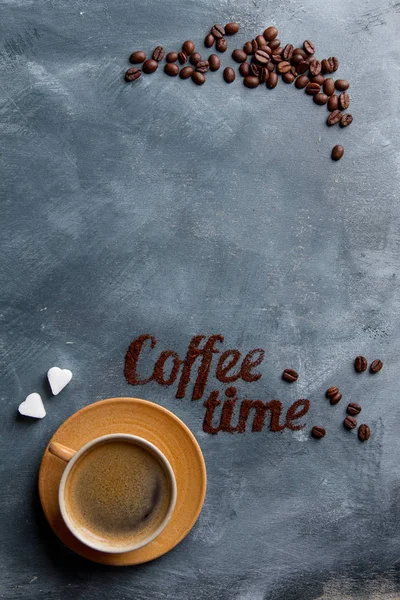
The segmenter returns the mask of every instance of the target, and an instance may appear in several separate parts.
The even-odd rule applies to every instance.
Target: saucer
[[[58,490],[61,477],[66,463],[50,453],[47,447],[43,456],[39,473],[39,495],[45,515],[52,529],[65,545],[75,552],[93,561],[109,565],[124,566],[139,564],[158,558],[176,546],[190,531],[198,518],[204,502],[206,487],[206,471],[204,459],[200,448],[194,436],[185,424],[170,411],[154,403],[135,398],[112,398],[88,405],[71,416],[61,425],[49,442],[54,441],[77,450],[92,439],[111,433],[125,433],[137,435],[146,439],[156,445],[167,458],[173,469],[177,484],[177,499],[174,511],[168,524],[159,536],[149,544],[137,550],[118,554],[101,552],[90,548],[76,539],[63,522],[58,503]]]

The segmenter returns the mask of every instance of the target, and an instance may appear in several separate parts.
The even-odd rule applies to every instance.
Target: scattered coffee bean
[[[342,127],[346,127],[352,123],[353,119],[352,115],[349,113],[343,115],[341,120],[340,122],[340,126]]]
[[[336,394],[330,397],[330,404],[333,406],[337,404],[342,398],[342,394],[339,392],[336,393]]]
[[[245,62],[244,62],[240,64],[239,69],[239,73],[240,73],[242,77],[247,77],[245,76],[249,75],[250,70],[250,66],[249,63]]]
[[[278,47],[271,50],[271,52],[272,54],[279,55],[281,58],[282,61],[283,48],[282,47]]]
[[[295,75],[290,71],[282,74],[282,79],[285,83],[289,84],[293,83],[295,79]]]
[[[165,52],[163,47],[161,46],[157,46],[154,50],[152,56],[152,58],[158,62],[159,62],[164,58]]]
[[[191,66],[186,66],[181,69],[179,75],[181,79],[187,79],[191,77],[194,71],[194,68]]]
[[[141,68],[133,67],[127,70],[125,74],[125,81],[130,82],[137,80],[142,74]]]
[[[232,83],[235,79],[235,73],[234,69],[230,67],[226,67],[223,72],[223,77],[226,83]]]
[[[291,369],[286,369],[283,371],[282,378],[283,379],[288,382],[294,382],[298,379],[299,375],[298,374],[295,370]]]
[[[291,61],[290,61],[293,66],[297,66],[299,63],[304,61],[304,58],[299,54],[297,54],[292,56]]]
[[[329,111],[334,112],[332,111],[338,110],[339,104],[339,99],[337,95],[333,95],[329,98],[328,103],[328,105],[327,106]]]
[[[208,48],[212,47],[215,41],[215,39],[214,37],[211,33],[207,35],[204,40],[204,45],[207,49]]]
[[[200,53],[196,52],[195,52],[190,56],[189,61],[192,65],[196,66],[199,61],[201,60],[201,56]]]
[[[335,88],[340,91],[344,91],[348,89],[350,84],[349,83],[347,80],[339,79],[335,81]]]
[[[368,363],[367,359],[363,356],[360,355],[355,358],[354,365],[356,372],[360,373],[366,371],[368,364]]]
[[[185,52],[184,53],[183,51],[178,53],[178,60],[181,65],[185,64],[187,62],[187,58],[188,58]]]
[[[350,105],[350,97],[348,93],[346,92],[342,92],[339,96],[339,104],[341,109],[346,110]]]
[[[266,83],[269,77],[270,72],[268,70],[266,67],[262,67],[260,70],[259,77],[260,83]]]
[[[331,78],[325,78],[323,84],[323,89],[325,93],[329,96],[331,96],[333,93],[334,95],[335,87],[334,80]]]
[[[298,89],[302,89],[306,87],[309,83],[309,79],[308,76],[303,74],[304,75],[301,75],[296,79],[295,86]]]
[[[216,40],[216,50],[222,53],[226,51],[228,47],[228,46],[227,42],[225,38],[221,38]]]
[[[319,439],[323,438],[326,434],[326,430],[322,427],[318,426],[314,426],[311,431],[312,436],[317,439]]]
[[[250,65],[250,74],[255,76],[258,77],[260,73],[261,68],[260,65],[257,64],[252,62]]]
[[[225,33],[225,31],[224,27],[218,24],[217,24],[212,27],[211,32],[215,39],[219,39],[224,37]]]
[[[316,76],[320,74],[321,72],[321,65],[320,61],[314,59],[309,63],[309,67],[310,73],[314,76]]]
[[[313,96],[313,101],[318,105],[325,105],[328,101],[328,97],[326,94],[322,93],[317,93],[317,94]]]
[[[282,55],[283,60],[288,61],[292,58],[294,48],[292,44],[286,44],[286,45],[283,50]]]
[[[239,32],[239,24],[236,22],[231,22],[225,25],[225,34],[228,35],[233,35]]]
[[[167,63],[164,68],[164,72],[168,75],[173,77],[178,75],[179,71],[179,68],[177,64],[173,63]]]
[[[280,54],[273,54],[271,57],[272,62],[276,63],[274,64],[278,64],[283,61]]]
[[[208,60],[200,60],[196,65],[196,71],[201,73],[205,73],[208,72],[209,68],[209,64]]]
[[[166,56],[166,62],[169,63],[173,63],[177,61],[178,59],[178,53],[173,51],[171,52],[169,52]]]
[[[251,41],[247,41],[243,46],[243,51],[247,54],[245,55],[250,55],[253,53],[253,49]]]
[[[339,392],[339,388],[335,386],[331,386],[333,387],[328,388],[325,394],[326,397],[329,398],[333,397],[334,396]]]
[[[277,39],[271,40],[272,41],[268,42],[268,46],[269,46],[272,52],[273,52],[279,48],[280,46],[280,40],[276,38]]]
[[[200,85],[204,84],[206,79],[203,73],[198,71],[194,71],[191,76],[192,80],[195,84]]]
[[[258,44],[256,40],[254,38],[252,41],[251,39],[252,50],[252,54],[254,54],[258,49]]]
[[[266,29],[265,30],[263,34],[265,39],[268,41],[272,41],[276,39],[278,35],[278,30],[276,27],[272,26],[271,26]]]
[[[329,59],[323,59],[321,62],[321,70],[323,74],[333,72],[333,63],[329,61],[331,60]]]
[[[331,156],[332,160],[337,161],[341,159],[343,157],[344,153],[344,147],[340,145],[336,145],[332,150]]]
[[[157,70],[158,66],[158,62],[156,60],[152,59],[147,59],[143,64],[142,69],[144,73],[149,74],[153,73]]]
[[[320,91],[320,85],[316,83],[312,83],[310,82],[306,87],[305,92],[306,94],[311,95],[315,95],[319,93]]]
[[[276,72],[270,72],[269,78],[268,79],[266,83],[266,87],[269,89],[273,89],[277,86],[278,82],[278,76]]]
[[[182,47],[182,51],[188,56],[189,56],[194,53],[195,48],[195,44],[191,40],[187,40],[183,43]]]
[[[284,73],[288,73],[291,69],[291,66],[289,62],[285,61],[281,61],[277,66],[277,71],[282,74]]]
[[[291,72],[296,78],[298,75],[298,74],[296,70],[296,67],[295,66],[291,66]]]
[[[293,53],[294,55],[298,55],[302,56],[303,59],[307,57],[307,53],[305,52],[303,48],[295,48]]]
[[[370,430],[369,426],[365,424],[361,424],[359,427],[358,432],[358,437],[360,441],[368,441],[370,437]]]
[[[266,66],[268,70],[268,71],[273,72],[275,70],[275,66],[274,62],[270,61],[269,61]]]
[[[208,59],[209,65],[211,71],[217,71],[220,67],[220,58],[215,54],[211,54]]]
[[[332,126],[336,124],[340,121],[342,117],[342,113],[338,110],[335,110],[328,116],[327,123],[330,126]]]
[[[383,362],[379,359],[377,359],[373,361],[370,366],[370,371],[372,374],[376,374],[377,373],[381,370],[383,366]]]
[[[303,60],[296,65],[296,69],[299,74],[303,74],[307,72],[309,68],[309,63]]]
[[[134,51],[130,56],[129,61],[134,64],[138,64],[143,63],[146,59],[146,53],[143,51]]]
[[[243,81],[245,86],[252,89],[258,87],[259,83],[259,79],[257,76],[253,76],[249,75],[245,77]]]
[[[247,55],[245,51],[239,49],[235,49],[232,53],[232,57],[236,62],[241,63],[245,62],[247,59]]]
[[[355,429],[357,426],[357,421],[353,416],[349,416],[347,417],[346,417],[343,423],[346,429],[351,430]]]
[[[325,80],[323,75],[321,74],[311,77],[310,81],[313,83],[317,83],[322,86]],[[329,93],[328,96],[329,98]]]
[[[269,62],[270,58],[268,53],[263,50],[257,50],[254,55],[254,58],[256,62],[262,66],[264,66]],[[287,63],[289,66],[290,67],[290,63]]]
[[[314,44],[310,41],[309,40],[305,40],[303,44],[304,51],[309,55],[313,55],[315,52],[315,48]]]
[[[329,61],[332,68],[332,72],[334,72],[338,70],[339,66],[339,62],[337,58],[338,57],[330,57]]]
[[[255,40],[257,44],[257,49],[259,48],[266,47],[270,50],[264,37],[265,36],[259,35],[257,36],[256,36]]]
[[[349,403],[346,409],[348,414],[354,416],[360,413],[361,411],[361,407],[359,404],[355,403]]]

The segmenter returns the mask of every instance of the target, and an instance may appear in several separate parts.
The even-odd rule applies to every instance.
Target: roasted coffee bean
[[[201,56],[200,53],[196,52],[195,52],[190,56],[189,61],[192,65],[196,66],[199,61],[201,60]]]
[[[232,57],[236,62],[241,63],[245,62],[247,59],[247,55],[244,51],[239,49],[235,49],[232,53]]]
[[[178,53],[173,51],[171,52],[169,52],[166,56],[166,62],[169,63],[173,63],[177,61],[178,59]]]
[[[143,51],[134,51],[130,56],[129,61],[134,64],[138,64],[143,63],[146,59],[146,53]]]
[[[379,359],[377,359],[373,361],[370,366],[370,371],[372,374],[376,374],[377,373],[381,370],[383,366],[383,362]]]
[[[142,74],[141,68],[133,67],[127,70],[125,74],[125,81],[130,82],[137,80]]]
[[[239,32],[239,24],[236,22],[231,22],[225,25],[225,34],[228,35],[233,35]]]
[[[320,61],[314,59],[309,63],[309,67],[310,73],[314,76],[316,76],[320,74],[321,72],[321,65]]]
[[[211,54],[208,59],[210,71],[217,71],[220,67],[220,58],[215,54]]]
[[[278,82],[278,76],[276,72],[270,72],[269,78],[268,79],[266,83],[266,87],[269,89],[273,89],[277,86]]]
[[[264,66],[269,62],[270,58],[268,53],[262,50],[257,50],[254,55],[254,58],[256,62],[262,66]]]
[[[342,113],[338,110],[335,110],[328,116],[327,123],[330,126],[332,126],[336,124],[340,121],[342,117]]]
[[[303,48],[295,48],[293,53],[294,55],[298,54],[302,56],[303,58],[303,59],[307,57],[307,53],[305,52]]]
[[[321,74],[311,77],[310,81],[313,83],[317,83],[320,85],[322,85],[324,82],[324,78],[322,74]]]
[[[203,73],[198,71],[194,71],[191,77],[193,82],[198,85],[200,85],[204,84],[206,79]]]
[[[304,51],[309,55],[313,55],[315,52],[315,47],[313,43],[309,40],[305,40],[303,44]]]
[[[250,65],[250,74],[251,74],[257,77],[259,76],[261,68],[260,65],[257,64],[253,62]]]
[[[277,71],[282,74],[284,73],[288,73],[291,69],[291,67],[290,63],[286,61],[283,61],[277,64]]]
[[[224,27],[218,24],[215,24],[211,30],[211,34],[213,35],[215,39],[219,39],[224,37],[225,33],[225,31]]]
[[[164,58],[165,52],[163,47],[161,46],[157,46],[154,50],[152,56],[152,58],[158,62],[159,62]]]
[[[226,51],[228,47],[228,46],[227,42],[225,38],[221,38],[216,40],[216,50],[222,53]]]
[[[291,72],[296,78],[298,75],[298,73],[295,66],[291,66]]]
[[[266,83],[269,77],[269,73],[270,73],[266,67],[262,67],[260,70],[259,77],[260,83]]]
[[[307,75],[301,75],[296,79],[295,86],[298,89],[302,89],[306,87],[309,83],[309,79]]]
[[[254,39],[250,42],[252,46],[252,54],[254,54],[258,49],[258,44],[256,40]]]
[[[346,91],[349,87],[350,84],[349,83],[347,80],[339,79],[335,81],[335,88],[340,91]]]
[[[258,87],[259,83],[259,79],[257,76],[253,76],[249,75],[245,77],[243,81],[244,85],[249,88],[254,88]]]
[[[182,51],[188,56],[189,56],[194,53],[195,48],[195,44],[190,40],[186,40],[183,44],[182,47]]]
[[[339,99],[337,95],[332,95],[329,99],[327,104],[328,110],[332,112],[338,109],[339,105]]]
[[[331,156],[332,160],[337,161],[341,159],[343,157],[344,153],[344,147],[340,145],[336,145],[332,150]]]
[[[273,54],[270,58],[270,60],[276,64],[277,64],[283,61],[282,60],[281,55],[277,54]]]
[[[279,48],[275,48],[270,52],[281,57],[281,60],[283,60],[282,57],[283,52],[283,48],[281,47],[277,47]]]
[[[251,41],[247,41],[243,46],[243,51],[247,54],[245,55],[250,55],[253,53],[253,49]]]
[[[299,376],[297,372],[295,370],[291,369],[286,369],[283,371],[282,378],[284,380],[291,383],[297,381],[297,380]]]
[[[305,92],[309,95],[315,95],[319,93],[320,91],[320,85],[316,83],[311,83],[311,82],[306,86]]]
[[[268,41],[271,41],[277,38],[278,34],[278,30],[276,27],[272,26],[271,26],[266,29],[265,30],[263,34],[264,38]]]
[[[346,409],[348,414],[354,416],[360,413],[361,411],[361,407],[359,404],[355,403],[349,403]]]
[[[342,394],[339,392],[336,393],[336,394],[330,397],[330,403],[332,406],[337,404],[342,398]]]
[[[269,61],[267,65],[266,64],[267,69],[271,72],[275,70],[275,63],[271,61]]]
[[[317,93],[317,94],[313,96],[313,101],[318,105],[325,105],[328,101],[328,97],[326,94],[322,93]]]
[[[346,429],[351,430],[355,429],[357,426],[357,421],[353,416],[349,416],[347,417],[346,417],[343,423]]]
[[[323,74],[333,72],[333,63],[330,62],[329,59],[323,59],[321,62],[321,70]]]
[[[269,46],[272,52],[273,52],[279,48],[280,46],[280,40],[276,38],[277,39],[271,40],[273,41],[268,42],[268,46]]]
[[[361,424],[359,427],[358,432],[358,437],[360,441],[368,441],[370,437],[370,430],[369,426],[365,424]]]
[[[286,44],[286,45],[283,50],[282,54],[282,58],[286,61],[289,61],[292,57],[294,48],[292,44]]]
[[[181,69],[179,75],[181,79],[187,79],[191,77],[194,71],[194,68],[191,66],[186,66]]]
[[[319,439],[323,438],[326,434],[326,430],[322,427],[318,426],[314,426],[311,431],[312,436],[317,439]]]
[[[332,72],[334,72],[338,70],[339,66],[339,62],[337,58],[338,57],[330,57],[329,61],[332,68]]]
[[[168,75],[173,77],[178,75],[179,71],[179,68],[177,64],[173,63],[167,63],[164,68],[164,72]]]
[[[183,51],[178,53],[178,60],[181,65],[185,64],[187,62],[187,58],[188,58],[185,52],[184,53]]]
[[[296,66],[296,70],[297,70],[299,74],[303,74],[307,72],[309,68],[309,63],[305,61],[300,61]]]
[[[353,119],[352,115],[348,113],[343,115],[341,120],[340,122],[340,126],[342,127],[346,127],[350,125],[352,123]]]
[[[147,59],[143,64],[142,69],[144,73],[149,74],[153,73],[157,70],[158,66],[158,62],[156,60],[152,59]]]
[[[332,386],[326,390],[325,396],[328,398],[330,398],[334,396],[338,393],[339,393],[339,388],[335,386]]]
[[[346,92],[342,92],[339,96],[339,104],[341,108],[341,109],[346,110],[350,105],[350,97],[348,93]]]
[[[304,58],[299,54],[294,54],[291,59],[291,61],[290,61],[292,65],[297,66],[299,63],[304,61]]]
[[[365,372],[367,369],[368,363],[367,359],[363,356],[360,355],[355,358],[354,365],[356,372],[361,373],[361,372]]]
[[[232,83],[235,79],[236,75],[234,69],[230,67],[226,67],[223,72],[223,77],[226,83]]]
[[[285,83],[289,84],[293,83],[295,79],[295,75],[290,71],[282,74],[282,79]]]
[[[215,39],[214,37],[211,33],[207,35],[204,40],[204,45],[207,49],[208,48],[212,47],[215,41]]]
[[[249,75],[250,70],[250,66],[249,63],[245,62],[244,62],[240,64],[239,68],[239,72],[242,77],[247,77],[245,76]]]
[[[331,78],[326,78],[323,83],[323,89],[325,93],[329,96],[333,95],[335,90],[334,80]]]
[[[204,73],[208,72],[209,68],[209,64],[208,60],[200,60],[196,65],[196,71],[201,72],[199,73]]]

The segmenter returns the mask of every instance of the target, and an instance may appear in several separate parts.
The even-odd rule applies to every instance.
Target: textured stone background
[[[1,9],[0,95],[2,226],[0,265],[1,375],[0,598],[44,599],[259,600],[400,598],[400,517],[398,360],[399,354],[399,80],[399,5],[396,0],[210,1],[2,0]],[[37,501],[36,478],[41,454],[54,430],[74,411],[98,399],[118,395],[146,397],[171,409],[189,425],[199,439],[208,465],[209,485],[204,511],[190,536],[173,551],[152,564],[119,570],[91,564],[64,549],[46,525]],[[346,130],[325,127],[326,109],[317,106],[301,92],[282,84],[275,90],[246,90],[238,79],[231,87],[223,83],[221,73],[210,74],[203,88],[157,73],[128,86],[120,80],[131,50],[161,44],[172,50],[189,37],[199,45],[211,24],[237,18],[242,28],[229,50],[276,23],[283,42],[313,39],[320,57],[337,55],[342,62],[338,75],[350,79],[354,123]],[[203,403],[175,400],[175,388],[129,386],[123,378],[123,356],[130,341],[144,331],[156,335],[162,347],[173,347],[182,354],[195,333],[223,333],[227,347],[266,348],[261,381],[239,387],[241,397],[279,398],[286,406],[301,396],[313,401],[304,432],[206,436],[202,431]],[[363,445],[341,427],[345,401],[361,401],[364,419],[372,428],[371,441]],[[49,416],[39,423],[16,418],[16,406],[32,391],[42,391]],[[54,364],[71,368],[75,379],[58,398],[49,398],[42,376]],[[384,360],[385,368],[377,377],[355,375],[351,361],[357,353]],[[346,400],[332,410],[322,395],[332,383],[341,386]],[[294,387],[282,384],[279,374],[286,365],[299,369],[302,377]],[[320,444],[307,437],[313,423],[325,424],[330,432]],[[330,149],[342,142],[347,152],[339,164],[330,161]],[[231,64],[230,52],[223,57],[224,66]]]

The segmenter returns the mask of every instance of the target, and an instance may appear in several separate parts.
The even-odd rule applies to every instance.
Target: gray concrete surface
[[[0,97],[1,165],[0,345],[1,361],[0,597],[7,599],[219,600],[400,599],[400,509],[398,360],[399,354],[399,63],[399,4],[394,0],[350,1],[170,1],[2,0],[1,5]],[[117,570],[88,563],[63,547],[45,524],[37,498],[36,479],[40,458],[47,441],[64,419],[86,404],[114,395],[142,396],[170,408],[192,429],[204,450],[210,482],[204,510],[192,533],[176,549],[152,564]],[[221,72],[209,76],[203,88],[157,73],[129,86],[120,81],[131,50],[162,44],[171,50],[188,37],[200,44],[211,24],[237,19],[243,27],[230,49],[262,31],[269,23],[278,25],[282,41],[314,40],[320,57],[337,55],[342,63],[338,75],[351,81],[353,125],[344,131],[324,126],[327,111],[293,88],[282,84],[275,90],[246,90],[238,79],[231,87],[223,83]],[[147,331],[182,354],[195,333],[222,333],[229,347],[266,349],[260,382],[238,386],[240,397],[278,398],[287,406],[297,398],[308,397],[312,403],[305,431],[211,436],[202,433],[203,403],[174,399],[175,389],[152,384],[134,389],[123,378],[123,356],[132,338]],[[359,401],[373,433],[365,446],[340,427],[346,401]],[[18,404],[32,391],[42,392],[48,414],[42,422],[31,422],[15,416]],[[59,397],[50,399],[43,376],[53,364],[73,370],[75,379]],[[351,362],[357,353],[384,360],[384,370],[375,377],[355,375]],[[331,410],[322,394],[332,383],[341,386],[346,400]],[[282,384],[279,374],[286,366],[298,368],[302,375],[295,387]],[[326,425],[329,434],[319,445],[307,436],[313,423]],[[340,163],[330,161],[330,149],[342,142],[347,152]]]

